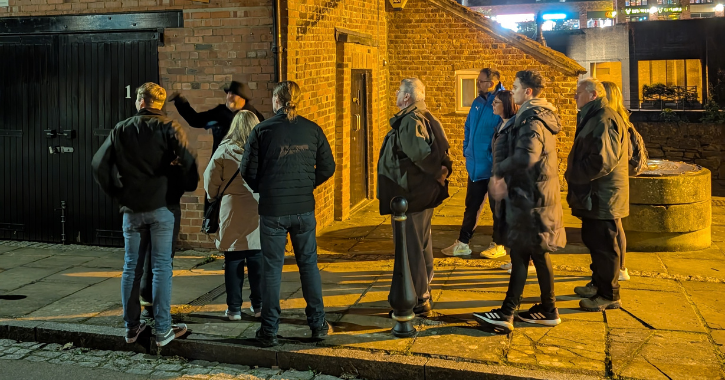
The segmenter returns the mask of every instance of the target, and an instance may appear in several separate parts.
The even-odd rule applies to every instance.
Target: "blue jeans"
[[[261,289],[262,273],[262,255],[261,250],[247,250],[245,251],[232,251],[224,252],[225,271],[224,269],[225,285],[227,295],[226,300],[229,311],[236,312],[240,312],[243,301],[242,290],[244,283],[244,274],[245,262],[248,269],[248,276],[250,288],[250,299],[252,306],[256,312],[260,311],[262,306],[262,293]]]
[[[147,250],[140,250],[141,238],[142,233],[148,231],[151,241],[151,247],[150,254],[153,277],[152,291],[153,309],[157,331],[162,334],[171,328],[171,316],[170,311],[172,276],[172,255],[174,216],[165,206],[152,211],[137,213],[124,213],[123,218],[123,228],[125,243],[125,261],[121,284],[121,292],[124,318],[126,329],[131,329],[139,325],[140,321],[141,308],[139,298],[141,278],[144,272],[144,266]]]
[[[260,216],[260,235],[263,257],[263,272],[262,281],[263,297],[261,331],[266,336],[277,334],[281,311],[280,304],[280,291],[287,232],[289,233],[300,275],[303,296],[307,304],[305,311],[309,328],[322,328],[325,318],[321,280],[317,262],[316,223],[314,212],[276,217],[268,216]]]

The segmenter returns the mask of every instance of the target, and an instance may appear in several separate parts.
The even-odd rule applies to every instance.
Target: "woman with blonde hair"
[[[236,114],[231,124],[229,131],[213,155],[204,173],[204,187],[210,202],[222,193],[219,217],[219,230],[215,240],[217,249],[225,254],[225,279],[227,308],[225,315],[231,320],[241,320],[242,292],[244,281],[244,269],[247,265],[250,289],[251,313],[258,318],[261,314],[262,300],[261,283],[263,266],[260,239],[258,205],[259,195],[253,192],[238,172],[248,137],[252,130],[260,121],[253,112],[242,110]]]
[[[622,117],[628,127],[629,142],[628,147],[629,169],[630,175],[637,175],[647,168],[647,162],[648,156],[644,142],[640,134],[638,133],[629,119],[629,112],[624,105],[623,96],[619,87],[616,83],[609,81],[603,81],[602,83],[605,89],[609,107]],[[620,268],[619,281],[626,281],[631,278],[625,265],[626,242],[625,233],[618,233],[620,252]],[[617,228],[623,230],[620,220],[617,224]]]

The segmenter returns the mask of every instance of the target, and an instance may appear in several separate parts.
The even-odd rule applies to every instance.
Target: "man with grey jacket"
[[[431,232],[432,210],[448,197],[448,178],[452,169],[452,163],[448,155],[449,143],[440,123],[427,109],[425,102],[425,85],[416,77],[402,80],[396,95],[396,105],[400,110],[390,121],[391,129],[385,137],[380,153],[378,167],[378,196],[381,215],[391,214],[390,201],[397,196],[404,196],[408,202],[407,219],[405,225],[405,237],[410,270],[418,301],[413,311],[418,316],[427,316],[431,309],[430,300],[430,283],[433,278],[433,258]]]
[[[620,249],[619,240],[624,232],[621,226],[621,219],[629,214],[628,138],[627,125],[615,111],[608,106],[605,89],[601,82],[595,79],[588,78],[580,81],[577,88],[575,98],[579,110],[574,142],[568,158],[568,164],[565,176],[569,186],[567,200],[572,210],[572,214],[582,220],[581,232],[583,241],[591,253],[593,274],[591,283],[585,286],[575,288],[576,293],[585,298],[580,301],[580,308],[590,311],[621,308],[618,282],[620,267]]]

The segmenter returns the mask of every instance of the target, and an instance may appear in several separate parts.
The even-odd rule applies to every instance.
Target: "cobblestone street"
[[[190,361],[177,357],[168,357],[128,352],[119,352],[72,347],[72,345],[48,344],[33,342],[18,342],[7,339],[0,339],[0,371],[14,361],[40,362],[64,366],[63,371],[71,373],[79,367],[102,369],[134,375],[138,379],[154,378],[163,379],[172,379],[227,380],[231,379],[252,380],[341,380],[341,378],[317,374],[312,371],[301,371],[264,368],[252,368],[248,366],[215,363],[203,361]]]

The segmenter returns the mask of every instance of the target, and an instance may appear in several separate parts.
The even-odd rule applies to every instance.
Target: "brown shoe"
[[[618,309],[622,307],[620,299],[615,301],[606,299],[600,296],[595,296],[588,298],[582,299],[579,304],[580,308],[586,311],[602,311],[606,309]]]
[[[592,282],[588,282],[585,286],[579,286],[574,288],[574,292],[578,295],[583,298],[590,298],[596,296],[598,288],[594,286]]]

